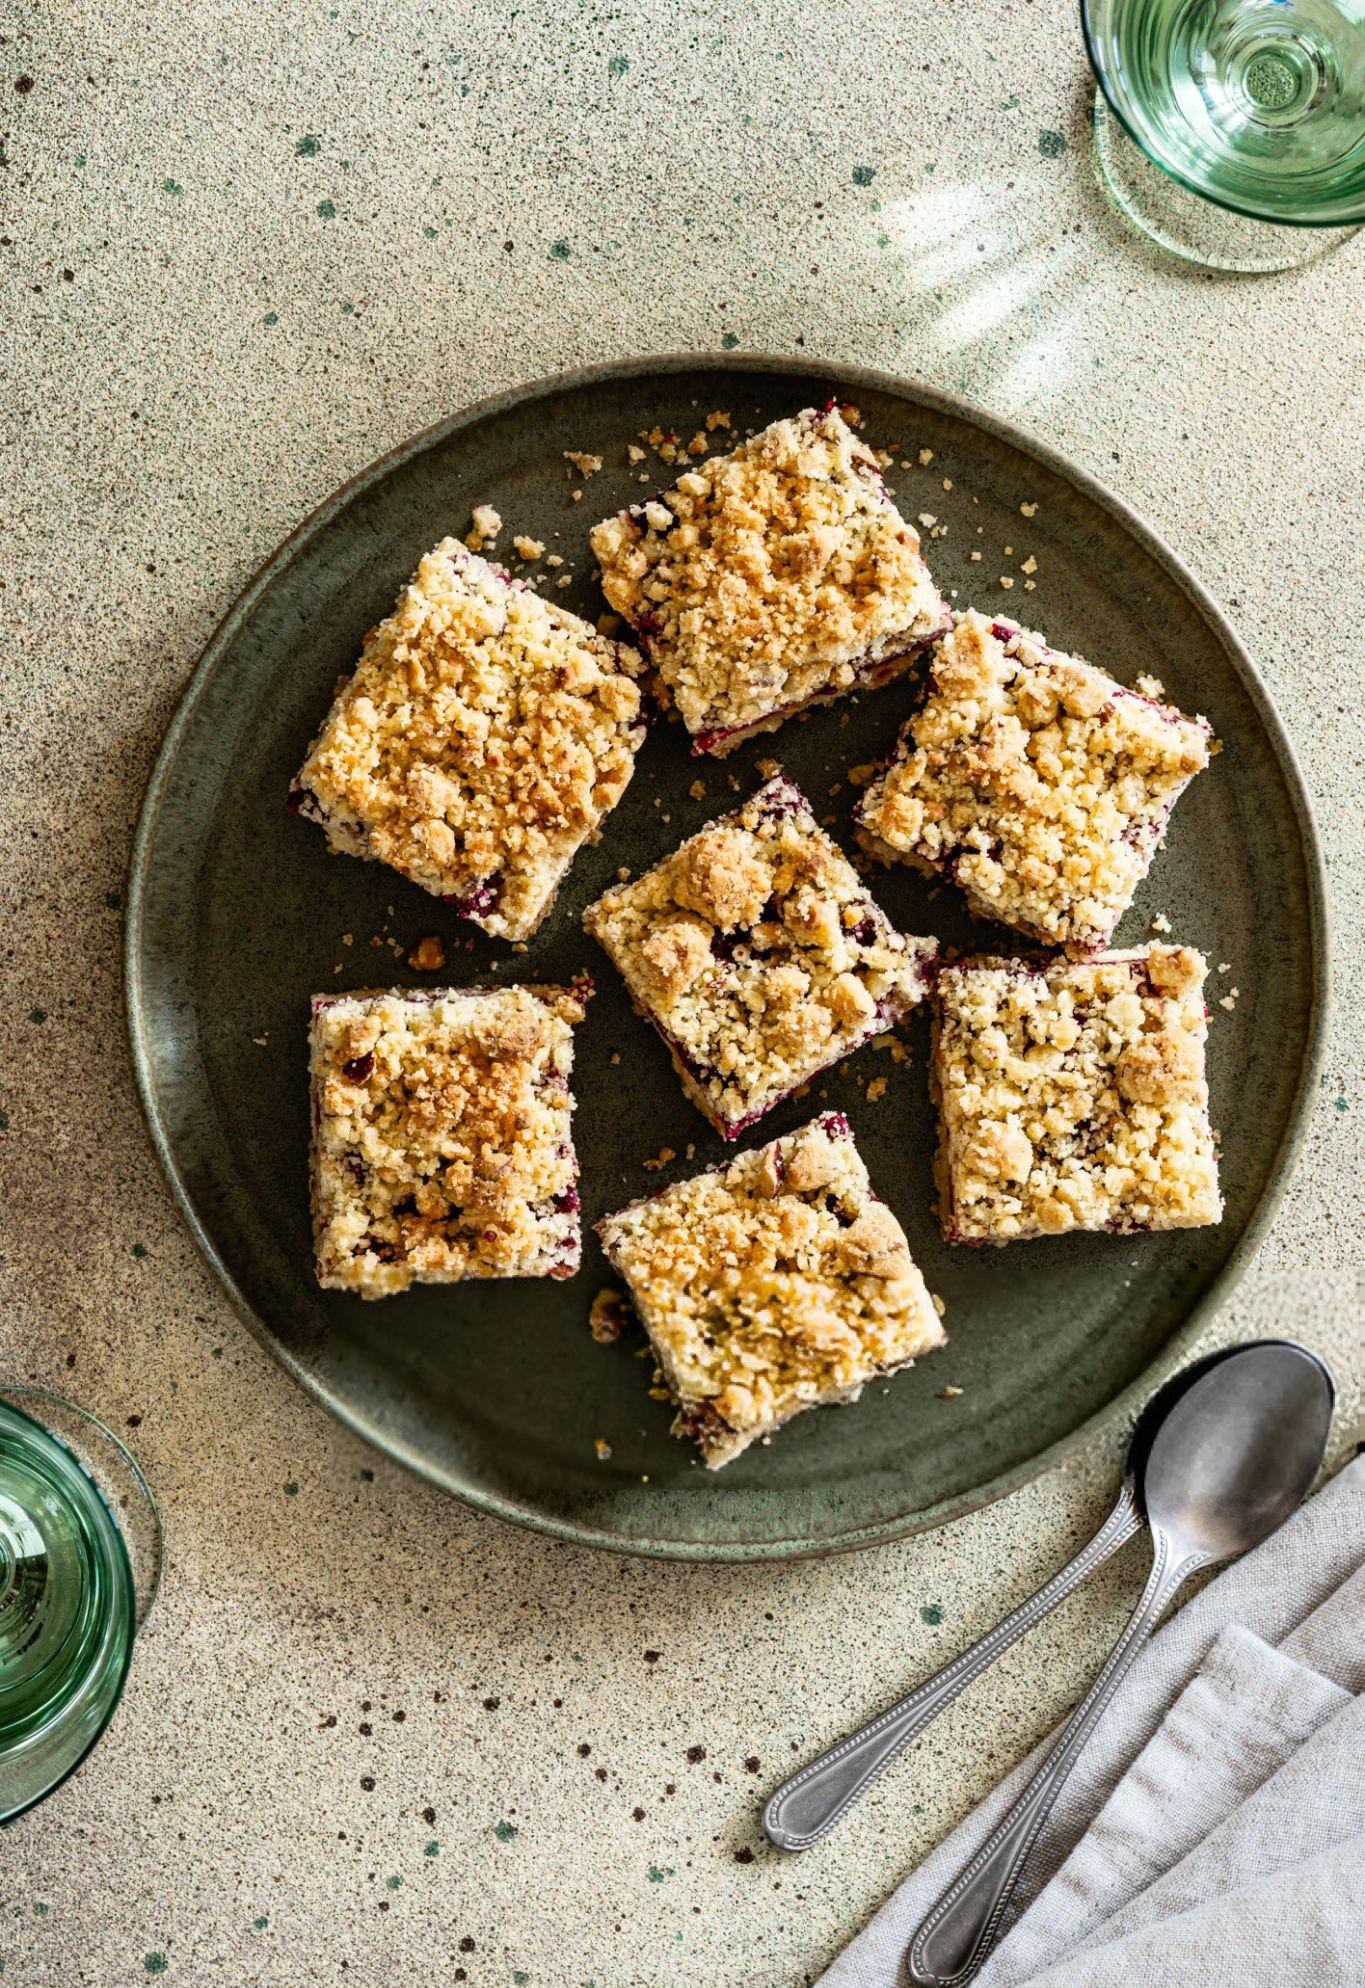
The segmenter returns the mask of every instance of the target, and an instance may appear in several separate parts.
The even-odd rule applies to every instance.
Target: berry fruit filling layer
[[[799,789],[778,775],[732,813],[715,820],[640,878],[610,890],[586,912],[585,923],[623,975],[635,1004],[668,1045],[687,1093],[722,1134],[731,1139],[811,1078],[893,1024],[927,993],[937,947],[932,939],[904,937],[890,923],[840,850],[819,826]]]
[[[731,452],[689,467],[670,490],[597,525],[590,536],[607,598],[635,629],[665,695],[676,707],[700,751],[723,754],[755,732],[768,730],[816,699],[880,682],[905,667],[948,626],[948,612],[921,556],[918,534],[896,509],[875,456],[832,407],[776,422]]]
[[[845,1118],[829,1113],[789,1135],[607,1217],[596,1226],[608,1258],[630,1292],[678,1414],[673,1430],[696,1441],[708,1466],[718,1468],[807,1407],[855,1399],[867,1380],[907,1367],[917,1355],[943,1343],[946,1334],[899,1223],[874,1193]]]

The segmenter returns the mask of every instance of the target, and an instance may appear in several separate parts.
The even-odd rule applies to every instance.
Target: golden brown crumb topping
[[[422,561],[392,614],[369,635],[356,672],[340,691],[297,780],[301,809],[322,821],[334,848],[383,861],[500,937],[523,940],[541,921],[575,852],[624,793],[644,731],[635,650],[603,638],[587,623],[447,539]]]
[[[935,651],[928,697],[904,731],[889,768],[866,792],[857,812],[864,841],[883,860],[903,858],[930,872],[945,872],[962,887],[975,911],[1081,955],[1104,946],[1145,873],[1179,793],[1210,757],[1209,725],[1123,687],[1082,659],[1053,651],[1035,634],[969,610]]]
[[[888,1026],[924,996],[934,941],[904,937],[892,927],[842,853],[816,822],[799,789],[779,775],[739,809],[707,826],[644,876],[607,892],[585,915],[585,925],[610,954],[639,1008],[667,1040],[690,1096],[723,1132],[732,1135],[814,1074]]]
[[[680,1414],[675,1428],[698,1439],[708,1465],[718,1466],[804,1408],[855,1396],[867,1379],[903,1366],[946,1336],[896,1217],[874,1195],[845,1119],[828,1114],[800,1130],[607,1218],[597,1226],[611,1264],[626,1281]]]
[[[1193,949],[1153,945],[1149,949],[1039,967],[995,958],[957,962],[939,973],[934,1077],[942,1121],[938,1165],[943,1231],[949,1240],[1002,1242],[1081,1229],[1130,1231],[1201,1226],[1219,1221],[1222,1212],[1205,1074],[1204,958]]]
[[[316,999],[310,1036],[314,1109],[313,1198],[319,1282],[374,1298],[405,1289],[412,1283],[523,1275],[568,1275],[577,1267],[579,1248],[575,1158],[570,1136],[572,1027],[583,1019],[587,982],[574,987],[365,993]]]
[[[669,492],[597,525],[590,536],[608,599],[642,635],[667,693],[701,746],[727,750],[739,734],[768,726],[815,696],[833,693],[905,660],[946,624],[946,611],[920,554],[918,535],[895,509],[874,456],[834,410],[778,421],[734,450],[686,470]]]

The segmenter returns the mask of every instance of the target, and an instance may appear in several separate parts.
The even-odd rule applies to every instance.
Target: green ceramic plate
[[[628,1551],[699,1559],[786,1556],[866,1544],[941,1522],[1009,1490],[1136,1404],[1227,1294],[1283,1188],[1312,1083],[1325,998],[1323,896],[1315,834],[1288,742],[1255,671],[1213,604],[1170,552],[1113,497],[1038,441],[941,393],[859,369],[735,356],[630,361],[485,401],[404,445],[329,499],[260,571],[210,642],[167,737],[148,793],[133,860],[127,963],[132,1042],[151,1132],[177,1199],[244,1320],[308,1390],[366,1438],[472,1504],[560,1535]],[[945,1298],[951,1345],[852,1406],[811,1414],[715,1476],[668,1434],[669,1407],[651,1399],[639,1341],[594,1344],[585,1319],[606,1269],[591,1237],[578,1279],[422,1289],[372,1305],[315,1286],[310,1253],[305,1022],[313,990],[425,982],[405,961],[417,938],[441,932],[452,950],[445,980],[563,978],[586,965],[600,988],[580,1038],[576,1083],[585,1222],[723,1156],[723,1145],[684,1098],[665,1057],[579,921],[623,860],[640,869],[758,782],[757,761],[778,754],[849,847],[847,767],[886,752],[912,698],[908,682],[834,704],[721,762],[691,760],[678,727],[656,726],[623,804],[574,867],[553,914],[524,959],[470,931],[436,901],[379,866],[327,855],[322,832],[285,811],[285,793],[336,682],[425,549],[490,500],[507,522],[562,552],[570,607],[600,610],[585,534],[597,518],[643,492],[625,445],[657,424],[689,438],[712,408],[751,428],[831,395],[859,403],[867,437],[915,465],[890,477],[909,516],[933,512],[949,530],[927,547],[937,578],[959,598],[1010,610],[1128,679],[1150,670],[1182,706],[1209,714],[1226,750],[1187,795],[1119,942],[1138,942],[1159,910],[1241,989],[1234,1014],[1213,1007],[1211,1074],[1228,1209],[1221,1228],[1180,1234],[1029,1242],[1007,1252],[948,1250],[932,1220],[925,1016],[914,1017],[907,1064],[869,1048],[766,1121],[760,1139],[792,1128],[825,1104],[848,1111],[877,1187],[902,1219],[930,1285]],[[879,878],[876,892],[896,922],[954,945],[1000,946],[1006,934],[971,922],[954,893],[902,871]],[[576,504],[564,450],[605,458]],[[997,585],[1034,554],[1037,591]],[[666,1146],[680,1156],[658,1173],[642,1167]],[[874,1075],[890,1078],[878,1104],[864,1097]]]

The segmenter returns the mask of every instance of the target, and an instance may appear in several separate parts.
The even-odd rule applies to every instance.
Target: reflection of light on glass
[[[915,195],[884,208],[878,217],[890,247],[899,253],[908,301],[932,320],[932,341],[953,357],[958,375],[969,374],[975,392],[989,392],[996,404],[1026,413],[1052,403],[1074,376],[1078,362],[1074,332],[1085,276],[1081,235],[1060,235],[1042,214],[1026,210],[1001,180],[926,186]]]

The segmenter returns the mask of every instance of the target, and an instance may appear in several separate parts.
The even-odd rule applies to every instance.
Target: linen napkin
[[[1271,1988],[1292,1980],[1321,1988],[1359,1988],[1365,1977],[1365,1516],[1364,1456],[1341,1472],[1270,1539],[1213,1580],[1151,1640],[1089,1741],[1022,1876],[1002,1940],[976,1979],[984,1988],[1168,1988]],[[1050,1736],[919,1866],[823,1976],[818,1988],[902,1988],[906,1947],[927,1911],[998,1821],[1054,1742]]]

